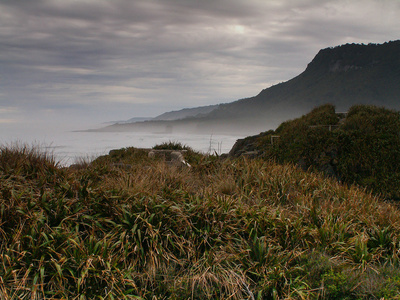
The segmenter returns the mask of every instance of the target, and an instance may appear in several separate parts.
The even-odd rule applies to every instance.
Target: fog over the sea
[[[169,110],[228,102],[258,94],[263,89],[280,82],[288,80],[303,71],[319,49],[346,43],[379,43],[399,38],[400,18],[400,0],[247,0],[220,0],[206,1],[184,0],[65,0],[0,0],[0,126],[6,127],[21,124],[28,126],[54,127],[67,125],[76,129],[107,121],[128,119],[133,117],[148,116],[152,117]]]

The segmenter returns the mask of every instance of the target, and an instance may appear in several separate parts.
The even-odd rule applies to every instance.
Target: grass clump
[[[173,168],[160,161],[149,159],[143,150],[131,148],[115,151],[79,168],[60,168],[50,160],[43,161],[39,153],[22,149],[2,149],[0,162],[0,299],[223,299],[367,299],[397,295],[400,291],[399,279],[400,213],[397,208],[355,187],[347,187],[314,173],[302,171],[291,165],[279,165],[261,160],[231,159],[222,160],[212,156],[202,156],[192,162],[192,168]],[[130,164],[130,168],[120,168],[116,163]]]
[[[193,151],[193,149],[188,146],[181,143],[182,142],[178,142],[168,141],[170,142],[165,142],[154,146],[153,149],[158,150],[184,150]]]

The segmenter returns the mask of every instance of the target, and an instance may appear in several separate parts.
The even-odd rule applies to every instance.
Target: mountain
[[[383,106],[392,109],[400,109],[400,40],[379,44],[348,44],[320,50],[313,60],[309,63],[305,71],[296,77],[288,81],[263,90],[258,95],[226,104],[221,104],[207,113],[193,114],[182,119],[173,121],[158,120],[129,124],[117,124],[104,128],[105,131],[130,130],[147,130],[161,132],[176,132],[181,131],[203,133],[224,133],[248,135],[275,128],[284,121],[305,113],[315,107],[328,103],[335,105],[338,111],[345,111],[350,107],[357,104],[365,104]]]
[[[211,106],[207,106],[192,108],[186,108],[181,110],[168,112],[162,114],[154,118],[153,119],[153,120],[162,121],[168,121],[179,120],[191,117],[199,117],[204,116],[209,113],[218,108],[219,105],[209,105]]]
[[[124,124],[129,123],[140,122],[147,121],[152,119],[154,118],[148,117],[134,117],[132,118],[127,120],[111,121],[106,122],[106,123],[111,124]]]

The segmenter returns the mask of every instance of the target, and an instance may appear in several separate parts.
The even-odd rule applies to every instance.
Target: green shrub
[[[351,107],[346,118],[340,120],[332,105],[324,105],[313,110],[308,114],[296,119],[282,123],[274,132],[270,132],[248,139],[254,149],[249,148],[244,138],[242,146],[248,151],[256,150],[265,158],[275,160],[281,163],[294,163],[299,165],[304,169],[310,169],[322,172],[326,175],[337,179],[348,184],[357,184],[385,197],[391,199],[400,199],[400,192],[398,188],[400,184],[400,116],[398,112],[374,106],[360,105]],[[272,145],[270,138],[274,135],[279,136]],[[240,148],[235,150],[240,153]]]
[[[181,144],[183,143],[170,141],[169,142],[165,142],[154,146],[153,149],[158,150],[193,150],[188,146]]]

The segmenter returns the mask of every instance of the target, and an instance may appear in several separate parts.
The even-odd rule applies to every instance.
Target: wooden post
[[[273,145],[273,142],[274,138],[280,138],[280,136],[278,135],[271,135],[271,145]]]

